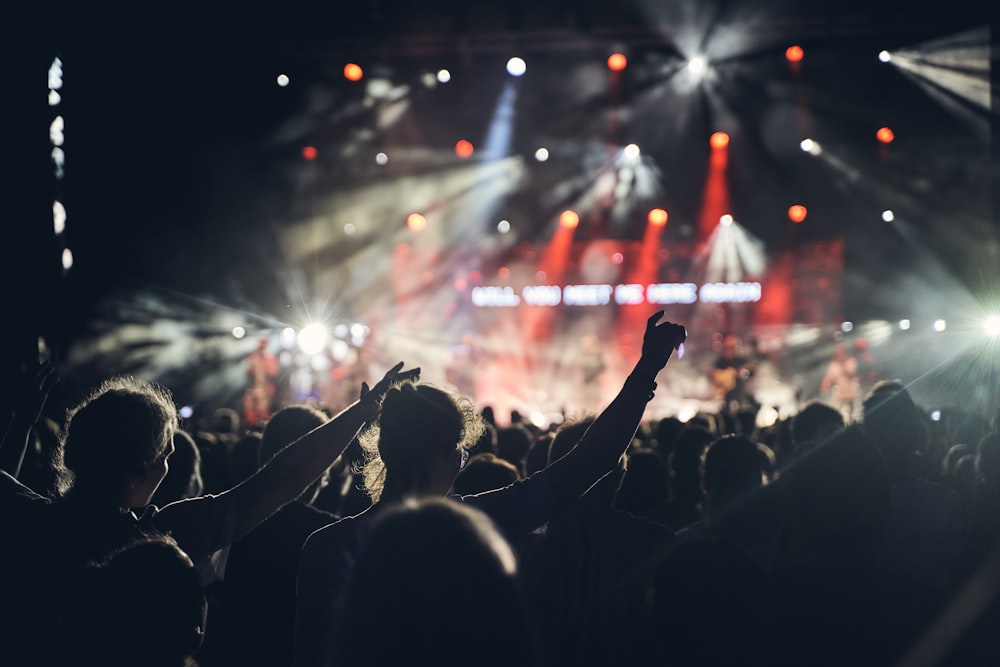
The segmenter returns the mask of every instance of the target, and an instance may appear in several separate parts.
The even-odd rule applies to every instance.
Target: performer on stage
[[[860,384],[857,359],[849,354],[845,345],[841,343],[835,347],[834,358],[829,362],[826,373],[820,383],[820,394],[828,394],[833,405],[841,411],[846,421],[851,422],[855,416],[857,404],[861,396]]]
[[[272,404],[276,388],[275,382],[279,374],[279,364],[277,356],[267,351],[268,339],[263,337],[259,339],[257,349],[248,356],[246,371],[249,384],[243,395],[244,423],[250,425],[260,422],[265,422],[270,418],[272,411]]]
[[[711,378],[715,398],[724,402],[724,409],[734,412],[750,408],[759,408],[759,404],[750,392],[750,381],[754,374],[756,360],[744,354],[742,339],[734,335],[728,335],[724,338],[721,354],[714,362],[711,372]]]

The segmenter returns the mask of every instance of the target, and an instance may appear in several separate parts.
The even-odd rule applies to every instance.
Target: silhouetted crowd
[[[0,665],[375,667],[406,664],[562,667],[587,665],[1000,665],[1000,427],[995,418],[953,407],[934,422],[900,381],[878,381],[866,392],[854,420],[838,406],[814,399],[769,427],[758,427],[753,412],[727,411],[649,421],[644,411],[686,330],[656,314],[646,323],[641,356],[612,401],[586,415],[542,428],[514,412],[506,424],[464,395],[420,380],[420,371],[399,363],[373,384],[356,387],[357,401],[338,413],[316,404],[287,405],[251,425],[224,407],[199,424],[182,425],[168,387],[129,377],[111,377],[64,414],[54,414],[49,396],[61,390],[56,371],[46,363],[27,371],[1,414],[0,488],[5,586]]]

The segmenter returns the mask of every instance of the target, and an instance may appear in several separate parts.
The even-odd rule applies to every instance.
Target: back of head
[[[450,500],[426,498],[406,502],[386,509],[377,517],[352,572],[344,601],[343,623],[334,650],[339,653],[337,665],[374,667],[402,664],[445,664],[508,665],[533,663],[534,649],[530,643],[531,631],[516,573],[514,552],[484,513]]]
[[[326,414],[317,408],[306,405],[290,405],[281,408],[272,415],[265,426],[261,436],[258,460],[259,465],[263,465],[286,446],[328,421]]]
[[[239,434],[241,422],[239,414],[231,408],[222,407],[215,410],[211,416],[210,425],[210,430],[217,434],[225,434],[236,437]]]
[[[117,497],[132,476],[142,474],[147,466],[165,452],[178,425],[178,417],[170,393],[160,386],[130,378],[119,377],[105,381],[81,403],[69,411],[57,459],[72,475],[72,485],[76,492],[109,500]]]
[[[881,381],[873,387],[863,404],[863,432],[872,440],[882,453],[883,458],[891,473],[901,474],[909,470],[918,452],[924,451],[928,443],[929,435],[925,417],[915,403],[904,385],[897,381]]]
[[[764,460],[757,442],[744,435],[732,434],[719,438],[712,443],[706,451],[703,468],[703,485],[711,504],[716,505],[721,502],[730,502],[735,501],[763,485],[765,476]]]
[[[851,425],[842,430],[800,458],[782,476],[779,487],[785,514],[798,539],[817,557],[835,557],[874,545],[882,535],[889,508],[889,483],[888,474],[878,450],[857,425]]]
[[[372,499],[377,503],[388,477],[395,474],[400,477],[416,474],[428,466],[458,450],[471,448],[481,436],[484,426],[483,418],[476,414],[474,406],[469,399],[428,384],[405,381],[389,389],[383,401],[379,419],[361,434],[360,439],[366,458],[363,471],[365,487]]]
[[[465,467],[458,473],[451,491],[459,495],[469,495],[502,488],[516,481],[521,478],[520,472],[513,464],[489,452],[472,456]]]
[[[615,497],[615,507],[635,515],[646,516],[654,507],[666,503],[669,498],[669,475],[667,467],[660,456],[651,449],[639,449],[629,454],[626,469]]]
[[[675,493],[682,495],[700,495],[700,471],[704,455],[707,448],[715,439],[713,432],[703,426],[688,424],[679,431],[675,439],[674,449],[669,461],[669,467]]]
[[[198,576],[191,561],[170,537],[156,536],[135,541],[108,555],[106,559],[93,564],[69,586],[62,602],[60,620],[64,647],[73,664],[99,664],[117,667],[136,664],[177,667],[193,664],[192,657],[202,644],[207,605]]]
[[[527,427],[518,422],[497,429],[497,455],[517,466],[520,470],[524,470],[524,463],[533,441],[533,435]]]
[[[549,444],[548,463],[552,463],[565,455],[578,444],[595,419],[594,415],[575,420],[563,422],[555,431]]]
[[[842,429],[845,425],[843,414],[835,407],[819,400],[809,401],[792,419],[791,426],[791,434],[795,448],[800,451],[817,444]]]

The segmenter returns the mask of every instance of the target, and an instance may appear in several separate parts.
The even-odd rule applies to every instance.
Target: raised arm
[[[647,320],[641,356],[616,397],[595,420],[576,446],[565,455],[548,466],[543,473],[549,478],[559,508],[567,507],[596,482],[614,469],[634,437],[656,385],[656,376],[666,365],[672,353],[687,337],[683,326],[666,321],[657,324],[664,312],[659,310]]]
[[[238,539],[287,503],[295,499],[337,459],[367,422],[377,415],[380,403],[386,392],[394,383],[419,377],[420,368],[403,371],[401,362],[386,373],[380,381],[370,389],[363,384],[361,398],[328,421],[285,447],[248,479],[224,493],[231,494],[238,509],[234,539]]]

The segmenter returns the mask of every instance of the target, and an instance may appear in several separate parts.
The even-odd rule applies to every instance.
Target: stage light
[[[464,159],[469,157],[473,154],[474,150],[472,143],[464,139],[462,139],[455,143],[455,152],[457,156]]]
[[[349,236],[353,235],[356,231],[356,226],[351,223],[346,223],[343,228],[344,233]]]
[[[442,83],[448,83],[451,79],[451,75],[448,69],[440,69],[437,73],[437,80]]]
[[[633,143],[628,145],[623,149],[623,153],[626,158],[630,160],[634,160],[638,158],[640,154],[640,150],[639,146]]]
[[[549,157],[549,152],[547,148],[541,147],[536,150],[535,155],[535,159],[540,162],[546,161]]]
[[[361,80],[363,77],[363,71],[361,67],[354,63],[348,63],[344,68],[343,72],[345,77],[349,80],[355,82]]]
[[[281,87],[286,87],[289,85],[290,81],[289,77],[285,74],[279,74],[276,79],[277,85]]]
[[[521,57],[512,57],[507,62],[506,67],[507,71],[511,76],[518,77],[522,76],[526,71],[526,63]]]
[[[61,97],[59,93],[54,90],[49,90],[48,101],[49,106],[57,106],[61,101]]]
[[[990,315],[984,319],[983,326],[985,333],[990,337],[995,338],[1000,335],[1000,315]]]
[[[607,61],[608,68],[612,71],[616,71],[616,72],[624,70],[627,65],[627,59],[625,55],[621,53],[615,53],[610,55]]]
[[[844,321],[841,325],[841,332],[848,333],[852,331],[854,327],[853,323],[849,321]]]
[[[710,138],[710,146],[716,150],[722,150],[728,146],[730,138],[727,133],[719,131],[712,134]]]
[[[702,55],[696,55],[688,61],[687,66],[691,73],[697,78],[699,78],[707,72],[708,66],[708,60]]]
[[[560,224],[566,228],[576,228],[579,222],[579,216],[574,210],[564,210],[560,216]]]
[[[297,342],[300,350],[307,355],[315,355],[322,351],[328,340],[328,333],[326,327],[319,323],[310,323],[300,330],[297,337]]]
[[[383,166],[388,163],[388,156],[385,152],[380,152],[375,156],[375,160],[378,165]]]
[[[407,225],[411,231],[418,232],[422,231],[426,226],[426,220],[424,216],[418,213],[413,213],[408,216],[406,221]]]
[[[656,208],[649,211],[647,218],[648,218],[648,223],[654,226],[664,226],[668,220],[668,213],[664,209]]]
[[[505,279],[510,277],[510,271],[508,267],[500,267],[497,273],[498,277]]]
[[[54,232],[57,236],[61,234],[65,231],[66,215],[66,209],[60,200],[54,200],[52,208],[53,212],[53,218]]]
[[[61,258],[62,264],[63,269],[68,271],[72,267],[74,262],[73,257],[72,251],[68,248],[64,248],[62,252]]]
[[[898,324],[900,330],[905,331],[909,330],[911,327],[911,323],[909,319],[901,319]]]
[[[245,337],[246,331],[244,327],[240,326],[235,326],[231,332],[232,336],[236,339],[241,339]]]
[[[190,419],[194,413],[193,406],[186,405],[181,407],[178,411],[178,416],[183,419]]]
[[[346,324],[340,323],[335,326],[333,331],[335,336],[341,339],[346,338],[349,334],[349,328]]]
[[[719,224],[727,227],[732,225],[734,221],[733,216],[729,214],[726,214],[720,217]]]
[[[287,350],[295,347],[297,339],[297,334],[294,328],[290,327],[284,327],[281,332],[279,337],[280,345]]]
[[[788,210],[788,216],[791,221],[795,223],[800,223],[805,220],[807,213],[806,207],[801,205],[793,205]]]
[[[802,61],[804,56],[804,51],[799,45],[792,45],[787,48],[785,53],[786,59],[790,62],[796,63]]]
[[[894,133],[889,127],[883,127],[878,130],[876,134],[878,141],[884,144],[890,144],[894,139]]]
[[[891,56],[890,52],[886,50],[879,51],[878,58],[882,63],[887,63],[891,61]]]
[[[302,156],[307,160],[312,161],[317,157],[318,153],[317,149],[313,146],[307,146],[302,149]]]
[[[800,149],[815,156],[822,153],[822,148],[818,142],[810,138],[805,138],[800,143]]]
[[[624,256],[621,252],[616,252],[611,255],[611,260],[613,264],[617,265],[621,265],[624,261]]]
[[[509,232],[511,227],[509,221],[505,220],[500,220],[497,226],[498,233],[505,234]]]
[[[946,330],[947,326],[946,321],[942,319],[939,319],[934,322],[933,326],[934,330],[938,332],[942,332]]]
[[[882,212],[881,217],[885,222],[892,222],[894,219],[894,211],[887,209]]]
[[[934,410],[930,412],[929,417],[932,421],[936,421],[934,422],[940,421],[941,417],[941,411],[939,410]]]

